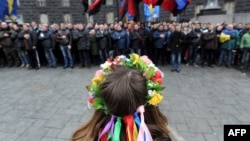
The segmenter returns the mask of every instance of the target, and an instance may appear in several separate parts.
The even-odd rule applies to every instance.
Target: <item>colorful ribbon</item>
[[[139,130],[139,134],[137,140],[138,141],[153,141],[152,137],[145,123],[144,118],[144,114],[145,110],[143,105],[142,105],[138,107],[137,112],[140,113],[140,117],[141,121]],[[145,138],[144,136],[145,134]]]
[[[113,140],[111,141],[120,141],[120,137],[121,127],[122,123],[121,125],[121,120],[122,118],[121,117],[117,117],[116,120],[114,131],[114,133]]]
[[[100,140],[102,137],[103,136],[108,133],[108,132],[110,129],[110,127],[111,129],[114,123],[115,116],[113,114],[110,120],[106,125],[102,131],[100,135],[99,133],[98,141],[100,141]],[[106,136],[106,138],[107,138],[107,137]]]

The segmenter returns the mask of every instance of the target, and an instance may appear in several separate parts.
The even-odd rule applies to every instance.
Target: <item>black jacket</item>
[[[47,31],[41,31],[39,35],[38,36],[38,40],[41,41],[41,44],[44,49],[48,49],[53,47],[53,38],[51,32],[50,33],[47,29]]]
[[[101,30],[97,30],[96,35],[97,40],[99,49],[105,49],[109,47],[110,43],[110,39],[109,34],[107,30],[105,30],[102,32]]]
[[[72,37],[70,31],[67,29],[62,29],[58,31],[57,41],[58,39],[60,43],[60,44],[65,46],[73,44],[72,43]],[[66,37],[65,39],[60,38],[63,36],[67,36]]]
[[[136,49],[141,48],[141,37],[138,31],[133,31],[131,32],[130,33],[130,48]]]
[[[84,29],[83,30],[79,30],[78,33],[78,39],[77,44],[78,50],[89,50],[90,48],[90,43],[89,34],[88,30]]]
[[[171,52],[179,53],[183,50],[182,49],[184,38],[185,36],[183,32],[179,31],[175,31],[171,34],[170,38],[170,42]]]

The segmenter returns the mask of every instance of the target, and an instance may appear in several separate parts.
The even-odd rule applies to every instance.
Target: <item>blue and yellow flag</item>
[[[1,0],[0,5],[0,19],[1,21],[5,21],[7,19],[16,20],[18,17],[17,11],[18,7],[17,0]]]

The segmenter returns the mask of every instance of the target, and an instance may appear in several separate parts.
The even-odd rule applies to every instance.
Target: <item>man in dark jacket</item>
[[[42,28],[40,33],[38,37],[38,39],[40,42],[42,47],[43,47],[45,55],[49,65],[49,67],[54,68],[56,68],[56,60],[54,56],[53,50],[54,46],[53,48],[53,41],[54,43],[53,39],[52,34],[48,29],[48,25],[47,24],[43,24],[41,28]]]
[[[80,66],[81,68],[85,66],[90,67],[90,56],[89,58],[90,50],[90,43],[89,34],[89,30],[85,28],[84,27],[82,24],[79,24],[78,27],[78,40],[77,45],[79,53],[81,65]]]
[[[102,23],[101,25],[100,23],[99,28],[96,32],[96,35],[95,35],[97,39],[99,51],[100,58],[103,64],[105,62],[108,57],[108,55],[107,50],[110,43],[109,42],[109,35],[108,31],[104,29],[104,25]]]
[[[186,66],[193,65],[196,67],[197,67],[196,60],[197,55],[198,51],[201,47],[201,43],[200,41],[202,32],[201,31],[201,23],[197,21],[195,23],[195,27],[188,35],[188,40],[190,41],[189,50],[189,54]]]
[[[125,30],[122,29],[121,25],[118,24],[116,28],[116,31],[112,34],[112,38],[115,42],[116,46],[116,55],[126,55],[126,50],[128,49],[129,43],[129,37]]]
[[[28,55],[30,63],[30,67],[27,69],[37,69],[37,71],[40,67],[40,62],[39,55],[37,49],[37,33],[33,30],[31,30],[29,26],[25,24],[24,23],[23,28],[22,35],[24,39],[24,44],[25,50],[27,50]]]
[[[21,59],[21,63],[22,63],[20,67],[24,67],[29,68],[29,63],[28,59],[27,52],[25,49],[24,44],[24,36],[21,30],[18,26],[17,24],[13,24],[13,28],[14,30],[12,31],[11,38],[14,44],[15,50],[16,48],[20,61]]]
[[[130,53],[137,53],[137,54],[141,55],[141,40],[142,38],[139,32],[139,27],[136,23],[134,26],[134,30],[130,32]]]
[[[174,32],[170,35],[170,40],[171,56],[171,61],[172,67],[171,71],[173,72],[175,71],[180,72],[181,59],[181,55],[182,49],[184,38],[184,33],[182,32],[181,31],[180,25],[176,25],[175,28]]]
[[[61,41],[60,42],[60,48],[64,58],[64,66],[63,68],[65,69],[69,67],[74,68],[74,64],[71,52],[71,46],[72,38],[69,30],[67,29],[66,28],[64,23],[61,23],[60,26],[60,30],[58,32],[57,40]]]
[[[203,68],[206,61],[208,63],[206,64],[210,67],[212,67],[212,63],[214,60],[214,55],[216,50],[218,46],[217,36],[215,30],[214,32],[214,27],[212,23],[209,23],[208,26],[208,32],[207,32],[203,34],[202,35],[203,51],[201,61],[201,65]]]
[[[166,40],[165,35],[166,37],[166,34],[164,30],[163,25],[159,25],[158,30],[157,30],[153,33],[154,45],[154,58],[153,56],[154,60],[153,58],[155,64],[157,65],[158,63],[158,59],[161,58],[161,62],[163,66],[164,64],[165,53],[164,44]]]
[[[20,65],[20,61],[17,55],[17,53],[15,49],[11,40],[11,35],[10,31],[6,22],[2,22],[1,24],[0,37],[0,48],[3,48],[3,50],[5,54],[7,60],[8,66],[8,67],[12,67],[14,65],[18,66]]]

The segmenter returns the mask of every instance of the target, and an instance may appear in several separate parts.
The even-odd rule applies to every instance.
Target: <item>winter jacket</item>
[[[71,45],[72,41],[72,37],[70,31],[67,29],[62,29],[58,31],[58,35],[57,40],[59,40],[60,44],[65,46],[70,45]],[[66,36],[67,37],[63,39],[62,36]]]
[[[98,30],[96,33],[96,35],[95,35],[97,39],[98,43],[99,50],[100,49],[104,49],[108,48],[108,47],[110,43],[109,34],[107,30],[101,31],[102,30]]]
[[[14,47],[15,47],[17,51],[24,50],[25,49],[24,42],[24,38],[25,40],[24,36],[23,31],[22,33],[19,29],[18,31],[13,31],[13,32],[11,36],[12,39],[14,43]]]
[[[33,46],[37,46],[37,40],[38,42],[37,35],[36,31],[32,30],[28,32],[26,32],[22,31],[19,38],[24,38],[24,45],[25,49],[28,50],[33,50]],[[27,39],[25,39],[24,36],[25,34],[29,34],[29,38]]]
[[[96,35],[91,35],[89,36],[90,38],[89,37],[90,41],[91,54],[94,55],[98,55],[99,51],[98,53],[98,45],[97,40],[95,36]]]
[[[165,37],[163,38],[160,37],[161,34],[165,34],[164,35],[166,34],[165,31],[161,31],[157,30],[153,33],[154,45],[154,47],[157,48],[163,48],[164,46],[165,41],[166,43],[166,38]]]
[[[227,29],[225,29],[221,32],[227,35],[230,35],[230,40],[226,41],[221,44],[221,49],[227,50],[231,50],[235,48],[237,46],[239,46],[239,36],[235,30],[231,30],[231,31]]]
[[[53,38],[51,32],[47,30],[48,31],[41,31],[38,36],[38,40],[39,40],[43,48],[46,49],[53,48]]]
[[[128,48],[129,44],[129,37],[126,31],[122,30],[120,31],[116,31],[112,34],[112,38],[115,42],[117,50],[118,49],[123,49]]]
[[[141,48],[141,37],[138,31],[133,31],[131,32],[130,33],[130,48],[136,49]]]
[[[207,32],[203,34],[202,33],[202,37],[203,47],[206,49],[217,49],[218,44],[217,37],[216,33],[212,31],[209,31]]]
[[[250,49],[250,32],[246,33],[242,36],[242,38],[240,44],[240,48],[246,48]]]
[[[184,33],[180,31],[175,31],[171,34],[170,38],[170,42],[171,52],[179,53],[183,50],[182,49],[184,38]]]
[[[190,44],[194,46],[200,46],[201,43],[200,40],[201,42],[200,37],[198,37],[198,33],[199,34],[201,35],[202,33],[200,29],[195,29],[191,31],[188,35],[188,39]]]
[[[78,50],[89,50],[90,48],[90,43],[89,34],[88,30],[84,29],[83,30],[79,30],[78,32],[78,36],[77,45]]]
[[[12,46],[12,42],[10,37],[11,35],[8,29],[1,29],[0,32],[0,45],[4,47],[5,48],[11,48]],[[9,34],[9,37],[4,37],[5,32],[6,33]]]

